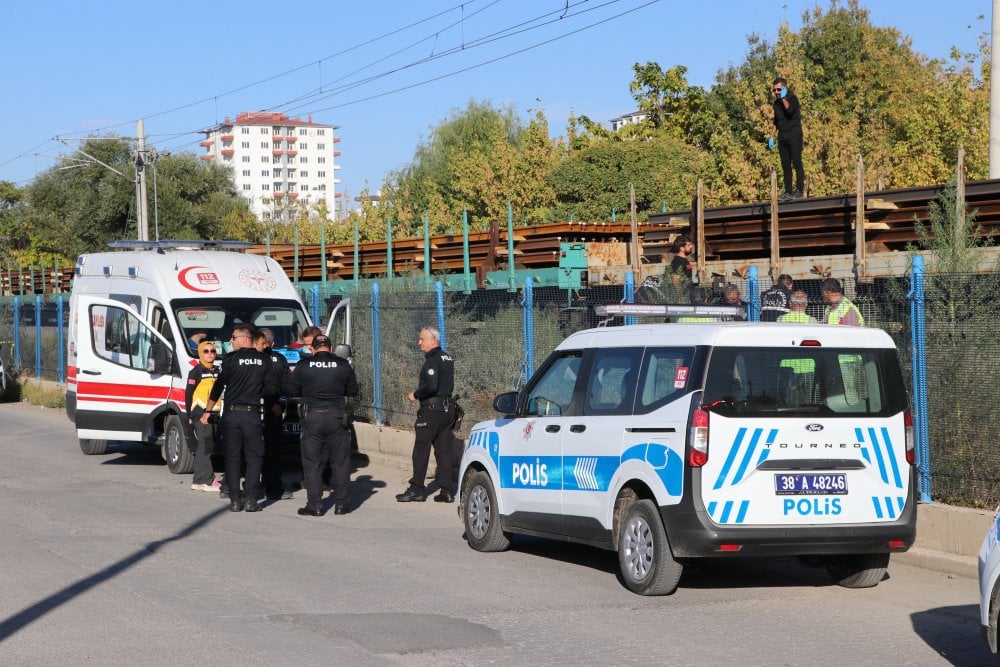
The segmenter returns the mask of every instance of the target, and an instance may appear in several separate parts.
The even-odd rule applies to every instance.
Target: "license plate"
[[[775,474],[775,486],[777,495],[846,495],[848,491],[845,473],[789,473],[789,474]]]
[[[291,433],[300,433],[300,426],[299,422],[293,422],[291,423],[286,423],[284,426],[285,431]]]

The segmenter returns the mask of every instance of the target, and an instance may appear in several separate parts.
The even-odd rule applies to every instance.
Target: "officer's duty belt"
[[[420,401],[421,407],[433,410],[447,410],[451,403],[451,399],[448,397],[432,397]]]
[[[227,410],[239,412],[261,412],[261,408],[258,404],[257,406],[244,404],[238,404],[236,405],[226,405],[225,408]]]

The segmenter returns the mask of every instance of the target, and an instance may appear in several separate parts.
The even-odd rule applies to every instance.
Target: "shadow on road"
[[[159,549],[168,544],[186,538],[207,525],[221,514],[229,510],[225,505],[218,509],[208,513],[171,536],[148,543],[131,554],[83,579],[71,584],[0,622],[0,643],[21,629],[98,585],[113,578],[157,553]]]
[[[144,466],[152,465],[165,466],[159,447],[133,442],[111,442],[108,446],[107,454],[99,455],[105,458],[99,464],[104,465],[121,465]]]
[[[946,607],[940,607],[911,614],[913,629],[920,638],[950,664],[963,667],[975,665],[997,664],[997,657],[990,652],[981,630],[978,604],[969,604]]]

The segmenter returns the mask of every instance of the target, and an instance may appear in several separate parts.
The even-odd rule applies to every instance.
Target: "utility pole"
[[[134,156],[135,160],[137,206],[138,241],[149,241],[148,211],[148,203],[146,189],[146,172],[145,168],[148,157],[145,147],[144,124],[143,119],[137,119],[137,148]]]

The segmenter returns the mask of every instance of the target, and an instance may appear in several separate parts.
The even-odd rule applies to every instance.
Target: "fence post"
[[[439,342],[442,349],[447,350],[446,344],[445,321],[445,317],[443,291],[443,283],[437,280],[435,283],[437,318],[439,334]]]
[[[60,294],[57,298],[57,366],[58,380],[61,384],[65,383],[65,375],[64,332],[63,318],[64,314],[64,297]]]
[[[315,283],[311,288],[311,314],[314,325],[319,326],[325,329],[320,321],[321,314],[320,285]]]
[[[381,427],[383,424],[382,383],[381,370],[380,319],[379,287],[378,283],[373,283],[372,288],[372,340],[373,362],[373,407],[375,415],[375,425]]]
[[[913,260],[911,276],[911,289],[907,296],[910,302],[913,387],[913,409],[915,442],[918,470],[918,486],[921,502],[931,502],[931,476],[929,442],[926,365],[925,320],[924,268],[922,257],[916,256]]]
[[[470,260],[468,216],[467,210],[463,207],[463,272],[464,288],[463,293],[467,295],[471,293]]]
[[[12,363],[16,371],[20,372],[21,368],[20,341],[20,296],[15,296],[13,300],[13,315],[14,319],[13,326],[13,354]]]
[[[758,268],[752,265],[748,270],[747,295],[748,311],[747,316],[749,321],[758,322],[760,318],[760,312]]]
[[[534,358],[534,333],[533,310],[533,282],[531,277],[525,278],[523,306],[525,358],[525,383],[529,382],[535,369]]]
[[[628,304],[633,304],[635,301],[635,278],[633,272],[626,272],[624,286],[624,302]],[[631,325],[636,324],[637,319],[634,315],[624,316],[624,325]]]
[[[42,337],[41,296],[36,294],[35,299],[35,353],[36,357],[35,364],[35,376],[37,380],[42,380]]]

